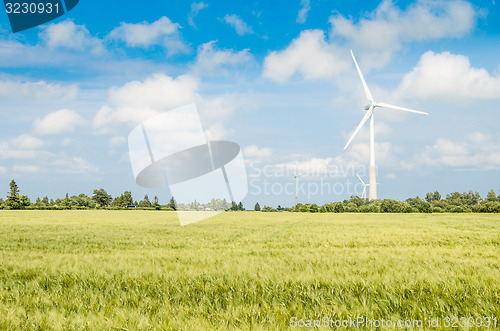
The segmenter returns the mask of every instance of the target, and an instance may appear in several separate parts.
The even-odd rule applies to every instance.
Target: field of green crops
[[[473,317],[477,323],[496,318],[500,329],[500,216],[471,214],[337,214],[226,212],[212,219],[181,227],[174,212],[138,211],[90,211],[0,211],[0,330],[152,330],[287,329],[293,326],[304,326],[317,320],[341,321],[363,317],[367,321],[423,321],[425,330],[430,319],[439,318],[439,327],[444,330],[445,318]],[[362,323],[359,329],[370,327]]]

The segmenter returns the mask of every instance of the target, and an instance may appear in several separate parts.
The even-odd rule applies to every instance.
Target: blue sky
[[[250,209],[258,200],[260,204],[291,206],[294,200],[293,172],[302,173],[299,201],[322,203],[341,200],[363,191],[355,172],[367,179],[368,153],[368,125],[364,128],[346,151],[342,148],[362,117],[367,102],[349,52],[352,48],[376,100],[430,112],[428,117],[378,109],[375,116],[379,198],[404,199],[436,190],[446,193],[471,189],[484,195],[491,189],[499,190],[500,146],[498,103],[500,98],[500,12],[495,1],[264,1],[149,1],[139,6],[131,2],[82,0],[72,11],[55,21],[12,35],[6,14],[0,15],[0,109],[2,120],[0,135],[0,186],[7,191],[9,181],[14,178],[22,191],[34,201],[38,195],[53,198],[82,193],[90,195],[94,189],[104,187],[113,197],[129,189],[137,201],[145,195],[158,196],[163,204],[171,197],[169,191],[140,188],[135,183],[128,156],[127,135],[137,124],[159,112],[196,102],[207,137],[214,140],[231,140],[241,145],[247,166],[249,193],[243,203]]]

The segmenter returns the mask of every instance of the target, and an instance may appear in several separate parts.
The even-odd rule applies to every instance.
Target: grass
[[[119,330],[288,329],[292,317],[302,320],[329,318],[333,320],[364,317],[374,320],[425,320],[449,317],[496,318],[500,323],[500,217],[496,215],[460,214],[328,214],[229,212],[196,224],[180,227],[174,212],[134,211],[91,211],[0,211],[0,330]]]

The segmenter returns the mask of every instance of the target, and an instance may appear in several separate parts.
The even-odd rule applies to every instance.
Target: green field
[[[206,221],[180,228],[175,212],[137,211],[90,211],[0,211],[0,330],[64,330],[68,329],[121,330],[285,329],[294,321],[330,318],[334,321],[362,317],[373,320],[423,320],[440,317],[440,327],[444,328],[444,318],[473,317],[485,323],[487,317],[496,318],[500,329],[500,220],[499,215],[457,214],[333,214],[228,212]]]

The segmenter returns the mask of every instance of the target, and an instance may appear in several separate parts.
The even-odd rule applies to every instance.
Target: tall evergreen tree
[[[254,210],[257,211],[261,211],[261,208],[258,202],[257,202],[254,207]]]
[[[22,207],[21,197],[19,194],[19,189],[15,181],[16,180],[12,180],[9,185],[10,189],[9,193],[5,202],[6,205],[12,209],[21,209]]]
[[[170,200],[168,205],[167,206],[168,208],[172,208],[173,210],[177,210],[176,202],[173,196],[172,196]]]

